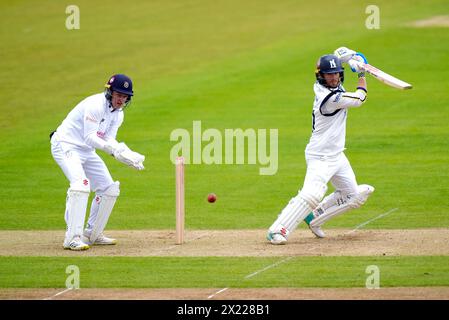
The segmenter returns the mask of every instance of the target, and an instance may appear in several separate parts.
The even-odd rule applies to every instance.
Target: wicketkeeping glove
[[[118,147],[115,149],[113,154],[114,158],[121,162],[138,170],[143,170],[144,168],[143,163],[146,157],[142,155],[129,149],[124,143],[119,143]]]

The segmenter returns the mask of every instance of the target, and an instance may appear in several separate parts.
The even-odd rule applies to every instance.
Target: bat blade
[[[400,89],[411,89],[412,85],[397,78],[383,71],[378,69],[372,65],[363,63],[364,62],[355,61],[360,68],[373,76],[378,80],[392,87]]]

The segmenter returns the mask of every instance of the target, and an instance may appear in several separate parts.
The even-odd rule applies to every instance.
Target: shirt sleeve
[[[339,109],[349,108],[356,107],[360,107],[366,100],[367,95],[367,91],[362,87],[358,87],[355,92],[348,92],[336,91],[332,92],[326,101],[323,101],[324,109],[329,113],[333,112]]]
[[[116,141],[116,138],[119,127],[122,125],[124,119],[124,115],[122,111],[120,111],[119,115],[116,121],[112,122],[109,128],[106,133],[105,138],[106,141],[112,140]]]
[[[100,109],[95,106],[89,106],[85,108],[84,117],[84,135],[85,143],[93,148],[98,149],[104,150],[106,142],[96,135],[98,131],[100,122],[102,118],[102,113]]]

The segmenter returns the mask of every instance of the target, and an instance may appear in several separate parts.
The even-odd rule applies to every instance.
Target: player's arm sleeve
[[[116,138],[118,130],[122,124],[123,122],[123,120],[124,116],[122,111],[119,116],[117,121],[112,123],[111,124],[105,135],[104,139],[107,141],[117,141]]]
[[[366,100],[367,93],[366,89],[362,87],[358,87],[355,92],[344,92],[340,90],[337,90],[329,92],[322,101],[320,105],[320,111],[322,115],[329,116],[333,116],[341,109],[361,106]]]
[[[86,144],[96,149],[100,149],[101,150],[106,151],[106,145],[107,145],[106,141],[98,137],[97,133],[99,128],[99,124],[101,120],[101,113],[94,108],[86,108],[84,115],[84,139]]]
[[[339,92],[334,99],[329,99],[328,103],[328,107],[334,109],[342,109],[346,108],[359,107],[366,101],[367,95],[367,90],[362,87],[358,87],[355,92]]]

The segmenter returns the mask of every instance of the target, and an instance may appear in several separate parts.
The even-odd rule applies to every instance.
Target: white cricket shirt
[[[330,89],[316,82],[314,86],[315,97],[312,115],[312,134],[309,142],[305,150],[306,155],[317,156],[334,156],[344,151],[345,147],[347,108],[361,106],[366,99],[366,91],[359,88],[354,92],[345,92],[342,85],[334,89]]]
[[[123,122],[124,114],[122,109],[116,110],[112,108],[103,93],[99,93],[88,97],[75,106],[75,107],[67,116],[56,130],[57,138],[59,142],[71,144],[87,150],[100,149],[104,148],[106,141],[115,141],[118,129]]]

